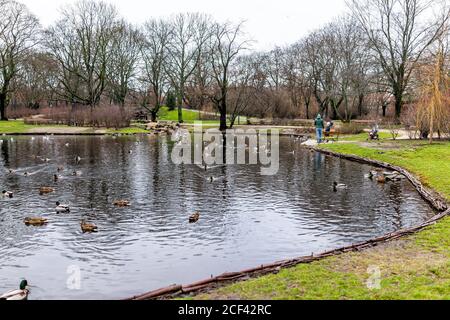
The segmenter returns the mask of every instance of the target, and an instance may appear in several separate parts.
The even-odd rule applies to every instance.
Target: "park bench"
[[[324,131],[324,139],[323,139],[326,143],[331,142],[338,142],[339,140],[339,131],[334,128],[333,127],[329,133],[328,133]]]

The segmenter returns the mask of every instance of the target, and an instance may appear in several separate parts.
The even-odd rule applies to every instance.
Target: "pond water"
[[[307,255],[355,243],[421,222],[435,214],[406,180],[382,185],[363,177],[372,167],[304,150],[298,143],[287,137],[280,140],[280,170],[276,176],[260,176],[260,166],[230,166],[213,169],[207,173],[195,165],[177,166],[170,161],[170,138],[153,136],[130,137],[10,137],[3,136],[0,148],[0,189],[15,191],[14,199],[0,199],[0,291],[17,287],[23,277],[33,286],[30,299],[107,299],[124,298],[175,283],[189,283],[225,272],[236,271],[283,259]],[[26,227],[22,221],[26,216],[39,216],[49,218],[49,224],[42,227]],[[80,229],[80,219],[86,219],[100,227],[98,233],[84,235]],[[57,215],[54,211],[56,201],[70,205],[71,213]],[[118,199],[128,199],[132,205],[126,208],[116,208],[111,204]],[[348,189],[333,193],[332,181],[348,184]],[[43,186],[55,187],[55,193],[40,196],[38,190]],[[188,224],[188,217],[196,211],[202,214],[197,224]],[[52,182],[58,166],[65,167],[58,182]],[[220,178],[211,184],[206,178],[211,175]],[[74,170],[80,171],[78,176],[70,176]],[[78,165],[75,158],[78,154],[82,159]],[[80,282],[74,281],[79,272]],[[15,174],[9,173],[9,169],[17,170]],[[26,171],[30,173],[27,177],[22,174]]]

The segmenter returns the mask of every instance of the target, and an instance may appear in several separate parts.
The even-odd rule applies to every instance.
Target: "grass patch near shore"
[[[339,140],[341,141],[345,141],[360,142],[368,141],[369,134],[366,132],[363,133],[355,135],[345,135],[341,136]],[[389,133],[383,132],[379,132],[379,136],[380,140],[385,140],[392,139],[392,135]]]
[[[148,133],[149,131],[145,129],[137,127],[131,127],[127,128],[124,128],[116,130],[117,129],[108,129],[107,132],[109,134],[137,134]]]
[[[303,300],[318,299],[345,300],[350,299],[381,299],[385,300],[398,299],[450,299],[450,216],[436,224],[414,235],[361,252],[349,253],[308,264],[301,265],[280,271],[280,273],[233,284],[188,299],[289,299]],[[431,145],[415,141],[392,141],[375,143],[368,146],[357,143],[341,143],[321,146],[336,152],[361,156],[387,162],[404,167],[418,176],[425,184],[434,189],[450,200],[450,142],[444,142]],[[374,275],[368,271],[370,267],[378,268],[381,273],[379,289],[371,290],[367,285]]]
[[[1,134],[6,133],[4,134],[15,133],[25,133],[29,130],[40,126],[32,125],[26,125],[23,120],[10,120],[8,121],[0,121],[0,132]]]

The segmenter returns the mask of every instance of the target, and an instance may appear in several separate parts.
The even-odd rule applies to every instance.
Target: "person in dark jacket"
[[[316,135],[318,144],[320,144],[322,141],[322,135],[324,127],[324,121],[321,116],[320,113],[315,120]]]

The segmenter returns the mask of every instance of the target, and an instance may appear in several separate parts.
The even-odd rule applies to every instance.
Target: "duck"
[[[130,206],[130,202],[126,200],[117,200],[113,202],[113,205],[119,207],[125,207]]]
[[[200,217],[200,213],[197,212],[195,213],[189,217],[189,223],[195,223],[199,221]]]
[[[19,288],[18,290],[14,290],[7,292],[0,296],[0,300],[27,300],[28,298],[29,293],[28,284],[27,280],[22,280],[20,283]]]
[[[80,176],[81,174],[81,172],[79,171],[73,171],[72,174],[72,176]]]
[[[24,219],[24,223],[28,226],[42,226],[48,223],[48,220],[44,218],[36,217],[27,217]]]
[[[59,176],[56,174],[54,174],[53,178],[54,182],[57,182],[59,180]]]
[[[39,190],[40,195],[42,195],[54,192],[54,189],[50,187],[41,187]]]
[[[367,178],[371,180],[375,177],[377,176],[377,172],[375,171],[370,171],[366,176]]]
[[[83,232],[84,233],[89,233],[96,232],[98,231],[98,227],[96,225],[89,223],[86,222],[86,220],[82,220],[80,225]]]
[[[64,167],[60,166],[57,168],[57,172],[59,172],[64,171]]]
[[[378,183],[386,183],[386,177],[383,175],[378,175],[376,179]]]
[[[6,198],[13,198],[13,192],[4,190],[2,191],[2,195]]]
[[[82,160],[80,156],[77,156],[75,159],[77,164],[79,164],[81,161]]]
[[[343,184],[339,184],[336,182],[333,183],[333,188],[334,192],[337,192],[339,188],[340,189],[347,189],[347,185]]]
[[[28,172],[24,172],[24,176],[26,177],[30,174]]]
[[[61,204],[58,200],[56,203],[56,212],[59,213],[69,213],[70,211],[70,209],[68,205],[65,205]]]

